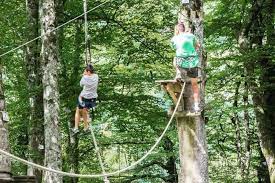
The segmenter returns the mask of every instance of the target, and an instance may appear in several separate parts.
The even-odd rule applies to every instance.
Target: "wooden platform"
[[[167,92],[171,97],[175,106],[177,104],[179,96],[181,92],[185,82],[187,83],[192,81],[191,80],[190,78],[188,79],[182,80],[182,82],[180,82],[176,80],[160,80],[154,81],[162,86],[163,90]],[[189,90],[185,90],[183,94],[184,95],[182,99],[176,112],[175,113],[175,117],[193,117],[200,116],[201,114],[200,112],[194,113],[196,112],[190,111],[186,111],[185,107],[184,96],[186,97],[186,92]],[[172,105],[171,107],[168,111],[168,115],[171,116],[174,110],[173,108],[175,108]],[[198,82],[200,82],[202,78],[198,78]]]
[[[198,113],[186,111],[177,111],[175,112],[175,116],[176,118],[185,117],[193,117],[200,116],[201,114],[201,112],[196,112]],[[169,115],[167,116],[172,116],[172,115],[174,111],[172,110],[168,110],[167,114]]]
[[[0,178],[0,183],[37,183],[35,176],[14,176],[11,178]]]
[[[191,83],[191,78],[187,77],[186,78],[182,78],[180,82],[174,79],[172,80],[157,80],[154,82],[162,84],[169,83],[185,83],[183,82],[187,83]],[[197,77],[198,83],[202,82],[202,77]]]
[[[13,183],[37,183],[35,176],[15,176],[13,177],[14,181]]]
[[[183,83],[179,82],[175,80],[158,80],[154,82],[159,83],[160,83],[165,91],[169,93],[173,100],[174,104],[178,103],[177,102],[178,95],[180,94],[182,89]]]

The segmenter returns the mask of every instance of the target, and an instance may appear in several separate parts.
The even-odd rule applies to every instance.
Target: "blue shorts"
[[[96,98],[88,99],[82,97],[82,103],[78,98],[78,108],[80,109],[85,109],[83,108],[88,109],[95,107],[96,105]]]

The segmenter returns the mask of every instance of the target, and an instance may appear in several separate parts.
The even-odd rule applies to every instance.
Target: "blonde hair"
[[[179,34],[178,25],[175,25],[174,31],[174,35],[178,35]]]

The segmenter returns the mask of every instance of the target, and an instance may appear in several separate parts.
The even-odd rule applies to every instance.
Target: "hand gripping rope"
[[[160,142],[166,133],[170,126],[172,122],[179,105],[182,98],[182,97],[185,87],[186,84],[184,82],[180,96],[178,100],[175,108],[169,121],[160,137],[157,139],[155,143],[149,150],[145,155],[131,165],[120,170],[118,170],[113,172],[100,174],[78,174],[65,172],[49,168],[33,163],[18,157],[5,151],[0,149],[0,154],[4,155],[10,158],[23,163],[24,164],[28,165],[41,170],[50,172],[58,174],[64,176],[74,177],[83,178],[94,178],[101,177],[112,176],[126,171],[131,169],[140,163],[144,160],[150,155]]]

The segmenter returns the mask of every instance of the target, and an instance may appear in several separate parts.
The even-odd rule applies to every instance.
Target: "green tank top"
[[[181,33],[178,35],[173,37],[171,41],[172,43],[173,48],[177,49],[176,50],[176,57],[178,57],[182,58],[182,60],[181,67],[186,68],[190,68],[197,67],[199,62],[198,54],[197,53],[195,47],[196,42],[196,38],[193,34],[189,33]],[[191,58],[193,59],[190,59]]]

